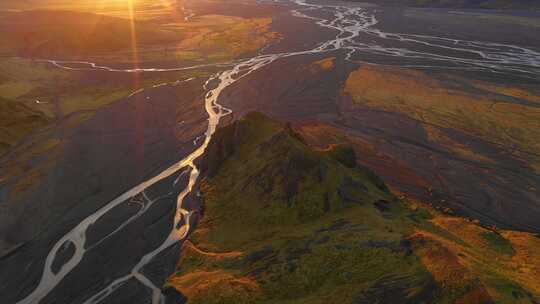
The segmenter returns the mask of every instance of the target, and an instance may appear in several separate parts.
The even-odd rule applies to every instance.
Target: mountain
[[[204,201],[202,218],[194,232],[184,244],[177,272],[168,279],[167,289],[179,292],[191,303],[499,303],[536,303],[540,300],[539,265],[533,262],[540,256],[540,238],[528,233],[497,230],[451,215],[451,210],[437,211],[428,204],[411,200],[391,190],[372,172],[356,164],[360,157],[347,143],[319,151],[307,146],[291,125],[278,122],[258,113],[252,113],[217,131],[208,148],[202,167],[201,195]]]

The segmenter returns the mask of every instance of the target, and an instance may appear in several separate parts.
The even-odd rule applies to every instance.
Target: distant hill
[[[369,0],[365,1],[361,0],[351,0],[349,1],[375,3],[380,5],[393,6],[429,7],[454,8],[467,8],[490,9],[529,9],[536,10],[540,9],[540,1],[536,0]]]

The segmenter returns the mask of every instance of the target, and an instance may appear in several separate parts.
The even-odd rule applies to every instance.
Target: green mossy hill
[[[240,120],[217,131],[209,147],[201,166],[204,177],[201,184],[201,191],[204,202],[204,214],[196,230],[184,245],[178,271],[167,281],[167,287],[174,288],[187,297],[189,303],[356,303],[455,303],[472,298],[492,304],[483,283],[471,272],[464,268],[452,251],[441,244],[452,242],[456,237],[447,231],[433,225],[424,208],[409,208],[392,194],[381,180],[369,170],[355,165],[355,152],[345,144],[321,152],[308,147],[294,130],[259,113],[251,113]],[[446,276],[448,268],[452,276]]]
[[[315,151],[306,146],[292,129],[271,120],[259,113],[251,113],[244,119],[220,131],[208,148],[206,172],[212,184],[227,189],[230,203],[226,208],[234,207],[237,212],[245,212],[244,220],[253,220],[249,225],[276,225],[305,223],[356,205],[375,206],[376,201],[383,201],[391,208],[392,203],[386,202],[395,200],[382,181],[366,169],[354,168],[355,160],[354,151],[350,148],[339,146],[332,150],[323,152]]]
[[[403,217],[407,210],[388,190],[382,181],[368,170],[353,165],[354,152],[346,146],[340,146],[328,151],[315,151],[308,147],[292,129],[257,113],[251,113],[241,120],[218,131],[208,149],[203,171],[207,177],[203,182],[202,190],[205,201],[204,217],[190,241],[191,246],[185,246],[180,270],[168,283],[187,296],[191,303],[350,303],[353,299],[358,303],[369,303],[384,290],[390,298],[398,297],[404,303],[421,303],[423,299],[429,299],[435,289],[430,275],[411,252],[410,245],[403,236],[411,232]]]
[[[48,123],[48,119],[40,112],[33,110],[22,103],[6,99],[0,97],[0,155],[5,152],[18,141],[32,132],[37,129],[44,126]]]
[[[515,254],[515,251],[512,245],[509,241],[499,234],[495,232],[485,232],[480,235],[488,242],[488,243],[491,249],[492,249],[498,252],[498,253],[507,255],[511,256]]]

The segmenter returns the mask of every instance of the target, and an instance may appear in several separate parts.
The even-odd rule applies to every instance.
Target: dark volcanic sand
[[[54,243],[87,216],[125,191],[154,175],[181,159],[196,148],[192,141],[206,130],[207,115],[203,107],[202,79],[196,79],[176,87],[168,86],[147,89],[142,93],[118,102],[97,112],[93,118],[74,129],[63,129],[61,125],[57,132],[63,132],[65,147],[59,162],[38,188],[10,205],[11,215],[19,220],[4,232],[12,243],[25,243],[19,249],[0,259],[0,291],[3,303],[14,303],[34,288],[41,275],[45,257]],[[146,191],[151,200],[165,195],[142,216],[128,225],[119,233],[99,243],[97,241],[118,227],[118,223],[136,213],[140,207],[133,203],[122,204],[89,229],[87,246],[95,246],[82,261],[42,303],[79,303],[105,286],[106,282],[126,274],[141,257],[159,245],[170,232],[177,194],[186,185],[188,174],[184,175],[175,188],[170,187],[181,171]],[[179,248],[174,248],[174,259],[163,260],[169,264],[161,267],[163,271],[154,275],[157,285],[161,287],[164,279],[174,270]],[[60,264],[70,256],[68,248],[58,255],[56,264]]]
[[[496,160],[495,166],[464,159],[427,140],[424,129],[419,122],[400,114],[372,109],[353,103],[341,90],[349,72],[359,66],[342,60],[342,51],[331,54],[339,57],[336,67],[330,72],[310,73],[306,66],[324,56],[298,56],[278,61],[241,81],[223,92],[222,102],[233,110],[236,118],[254,110],[261,111],[281,120],[300,123],[311,122],[324,122],[341,130],[352,137],[365,140],[375,145],[380,155],[359,155],[359,161],[371,168],[393,186],[413,196],[454,210],[463,215],[481,219],[484,223],[521,230],[540,232],[540,195],[530,191],[530,186],[540,189],[540,178],[523,163],[504,154],[499,148],[481,140],[452,130],[446,130],[451,138],[459,142],[469,142],[472,148]],[[394,167],[395,161],[403,164],[415,173],[415,178],[400,172],[401,168]]]
[[[438,36],[447,38],[482,41],[507,44],[512,44],[540,50],[540,37],[538,33],[538,27],[532,26],[526,26],[526,21],[518,22],[506,22],[513,17],[523,17],[523,12],[464,9],[459,10],[439,8],[427,9],[395,8],[385,7],[376,15],[380,22],[379,28],[388,32]],[[540,12],[529,12],[527,17],[539,22]],[[488,19],[484,18],[477,18],[478,14],[493,16]]]

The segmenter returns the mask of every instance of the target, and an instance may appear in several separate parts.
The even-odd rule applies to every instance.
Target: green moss
[[[496,304],[513,303],[522,303],[533,304],[538,302],[538,297],[530,292],[526,290],[517,283],[502,276],[492,271],[489,271],[490,275],[486,280],[488,283],[496,289],[498,294]]]
[[[332,240],[323,245],[316,245],[309,247],[287,248],[282,251],[288,252],[285,258],[271,265],[264,273],[259,280],[269,298],[275,300],[293,300],[299,303],[307,302],[312,303],[314,298],[326,296],[332,294],[336,302],[343,303],[347,302],[352,296],[366,291],[380,280],[390,275],[410,276],[425,275],[426,273],[414,256],[408,255],[402,251],[394,251],[389,248],[372,248],[363,246],[360,241],[354,242],[354,238],[343,242]]]
[[[112,90],[109,88],[96,88],[92,89],[89,89],[77,95],[72,95],[66,96],[60,99],[60,107],[63,114],[66,115],[77,111],[92,110],[96,110],[103,106],[108,105],[121,99],[128,96],[130,94],[131,90],[123,88],[122,89]]]
[[[208,216],[214,218],[216,224],[225,226],[214,234],[209,235],[211,242],[226,243],[227,247],[233,248],[239,242],[270,235],[286,226],[302,224],[318,220],[333,212],[338,212],[361,204],[367,208],[380,199],[386,199],[390,196],[370,181],[370,173],[346,168],[332,158],[313,151],[281,128],[274,122],[264,119],[258,114],[252,114],[231,129],[223,131],[221,141],[209,148],[209,158],[214,166],[219,166],[219,173],[208,181],[219,195],[214,202],[208,202]],[[234,224],[221,222],[232,216],[237,219]],[[238,235],[232,243],[227,241],[234,230],[234,235]],[[228,155],[224,161],[220,156]]]
[[[506,255],[512,256],[516,253],[510,242],[499,234],[494,232],[486,232],[481,234],[481,235],[487,242],[491,249],[499,253]]]
[[[354,149],[349,145],[339,145],[332,147],[328,152],[327,150],[327,155],[336,160],[347,167],[352,168],[356,167],[356,155]]]
[[[444,229],[439,226],[435,225],[428,221],[421,221],[419,226],[423,230],[430,232],[434,234],[442,237],[448,240],[465,247],[471,247],[471,245],[470,245],[456,235]]]

